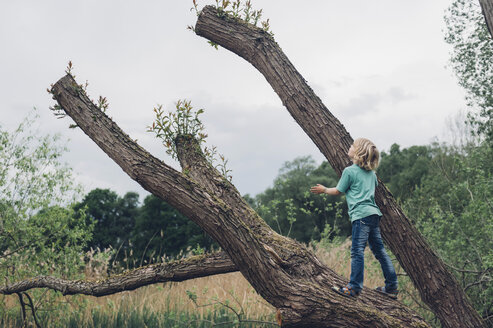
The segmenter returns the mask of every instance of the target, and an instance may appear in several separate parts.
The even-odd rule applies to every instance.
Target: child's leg
[[[355,292],[360,292],[363,287],[364,273],[364,252],[368,239],[370,229],[368,225],[360,222],[366,218],[352,221],[352,235],[351,258],[351,270],[350,281],[348,286],[355,290]]]
[[[385,250],[382,240],[378,223],[377,223],[376,227],[370,230],[368,241],[370,248],[377,259],[380,262],[385,279],[385,290],[390,291],[394,291],[398,289],[398,283],[397,278],[394,267],[390,258]]]

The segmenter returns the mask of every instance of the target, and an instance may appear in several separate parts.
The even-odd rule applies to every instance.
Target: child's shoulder
[[[347,171],[347,173],[360,175],[361,174],[366,175],[371,174],[375,175],[374,171],[370,170],[366,170],[356,164],[352,164],[344,169],[344,171]]]
[[[353,164],[351,165],[346,167],[343,171],[342,175],[348,177],[348,178],[350,177],[357,176],[358,172],[358,170],[360,170],[359,166],[355,164]]]
[[[349,166],[344,169],[345,171],[352,172],[357,172],[362,169],[356,164],[353,164]]]

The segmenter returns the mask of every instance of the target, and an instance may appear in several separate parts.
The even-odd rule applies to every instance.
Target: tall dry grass
[[[247,317],[274,315],[275,309],[257,293],[244,277],[239,272],[235,272],[179,282],[172,282],[147,286],[136,290],[98,298],[94,297],[85,297],[90,303],[85,311],[91,311],[94,307],[102,308],[111,306],[112,310],[117,312],[123,306],[129,306],[136,309],[141,309],[145,306],[153,311],[161,312],[169,309],[180,312],[197,312],[203,315],[211,308],[203,305],[211,304],[226,303],[238,311],[243,311]],[[342,277],[349,279],[350,273],[350,256],[351,240],[348,239],[341,243],[312,246],[318,258]],[[372,289],[378,286],[384,286],[384,278],[379,264],[367,246],[365,253],[365,286]],[[414,303],[419,298],[410,281],[405,277],[404,272],[397,262],[394,261],[399,278],[401,291],[400,299],[409,305],[416,307],[422,306]],[[196,294],[199,307],[187,296],[187,290]]]
[[[181,312],[194,312],[200,315],[206,315],[214,305],[220,306],[226,304],[239,313],[241,312],[247,317],[269,316],[276,310],[261,297],[256,292],[239,272],[235,272],[179,282],[172,282],[147,286],[135,290],[97,298],[96,297],[84,296],[90,302],[86,310],[88,314],[94,309],[107,308],[116,313],[120,311],[122,307],[143,310],[145,306],[149,311],[160,312],[168,311]],[[187,292],[191,292],[197,296],[196,304],[189,296]]]
[[[63,302],[68,302],[72,311],[82,311],[82,318],[91,318],[91,313],[96,310],[105,312],[109,316],[116,316],[123,311],[149,311],[157,313],[172,312],[177,313],[193,313],[204,318],[214,308],[227,308],[230,312],[242,313],[246,318],[253,319],[270,317],[274,322],[275,309],[269,304],[257,293],[240,273],[236,272],[180,282],[161,283],[144,287],[134,290],[97,298],[89,296],[68,297],[61,297]],[[351,241],[347,240],[343,242],[312,246],[318,258],[337,273],[348,280],[350,273],[350,253]],[[384,285],[384,279],[378,262],[367,248],[365,252],[365,286],[371,288]],[[425,317],[430,315],[420,302],[417,293],[408,279],[400,275],[399,278],[401,293],[399,297],[401,301],[417,310]],[[8,307],[18,305],[18,300],[15,296],[3,297],[4,304]],[[86,269],[86,276],[93,278],[101,273],[101,267],[95,267],[93,271],[89,265]],[[189,296],[190,292],[198,297],[195,303]],[[404,272],[397,264],[396,269],[399,275]],[[80,303],[86,306],[79,307]],[[83,324],[91,324],[88,322],[80,323]]]

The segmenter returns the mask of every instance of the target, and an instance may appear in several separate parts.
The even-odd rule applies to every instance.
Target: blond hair
[[[377,148],[373,142],[367,139],[363,138],[358,138],[353,142],[354,153],[353,162],[362,168],[366,170],[374,170],[378,167],[379,163],[380,156],[379,152]]]

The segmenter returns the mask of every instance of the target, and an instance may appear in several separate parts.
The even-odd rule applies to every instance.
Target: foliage
[[[3,278],[3,283],[9,283],[30,277],[46,274],[67,278],[76,278],[80,276],[84,261],[82,250],[90,239],[93,227],[84,220],[74,220],[76,211],[79,217],[84,218],[84,211],[77,211],[70,205],[78,194],[78,187],[73,184],[71,169],[61,163],[60,158],[65,148],[58,145],[59,136],[40,136],[34,126],[37,116],[32,112],[18,127],[15,131],[11,132],[0,129],[0,274]],[[38,291],[32,291],[37,309],[49,306],[55,294]],[[1,303],[0,312],[7,311]]]
[[[75,205],[75,210],[84,210],[87,224],[91,224],[95,226],[92,240],[86,245],[86,250],[93,249],[105,250],[103,249],[113,248],[117,251],[116,258],[121,260],[123,257],[124,250],[128,249],[132,231],[135,225],[135,219],[139,212],[139,195],[134,192],[128,192],[123,197],[119,197],[115,192],[108,189],[102,189],[96,188],[88,193],[81,202]]]
[[[95,225],[93,239],[87,243],[86,251],[103,250],[110,253],[112,265],[107,269],[118,271],[124,267],[128,269],[151,263],[181,256],[189,251],[199,253],[211,248],[214,243],[198,226],[164,201],[153,195],[148,195],[144,200],[142,205],[139,204],[139,195],[134,192],[128,192],[122,197],[118,196],[113,190],[96,188],[88,193],[81,202],[75,205],[75,209],[85,212],[87,224]]]
[[[211,147],[204,147],[203,152],[207,160],[214,168],[220,172],[222,176],[229,180],[231,183],[232,179],[232,175],[230,173],[233,171],[227,167],[228,159],[226,159],[224,155],[218,153],[216,145]]]
[[[416,214],[417,224],[455,272],[474,305],[483,317],[489,320],[488,324],[493,326],[493,285],[492,281],[493,261],[493,245],[491,236],[493,235],[493,208],[492,204],[493,166],[493,41],[486,25],[479,2],[470,0],[455,0],[449,8],[445,20],[447,28],[445,39],[453,48],[450,63],[467,95],[468,106],[479,109],[469,114],[469,122],[474,129],[474,134],[484,138],[485,142],[456,149],[444,148],[440,158],[447,158],[443,165],[436,166],[429,180],[410,202],[408,207]]]
[[[215,6],[219,17],[224,17],[228,16],[237,19],[241,20],[249,24],[256,26],[260,22],[262,30],[274,37],[274,34],[270,31],[270,26],[269,19],[261,22],[262,13],[262,9],[256,10],[253,9],[252,4],[250,0],[246,0],[243,4],[241,0],[229,1],[231,0],[215,0],[216,5]],[[193,0],[193,7],[190,9],[195,11],[198,17],[201,12],[198,8],[198,4],[196,0]],[[210,41],[209,40],[209,44],[217,49],[218,45]],[[188,29],[194,31],[194,26],[188,26]]]
[[[118,328],[122,327],[135,328],[145,327],[154,328],[173,328],[184,327],[197,328],[226,327],[245,328],[274,327],[278,327],[273,315],[269,316],[255,316],[243,318],[238,320],[236,314],[232,313],[227,307],[216,307],[203,314],[185,311],[177,312],[170,309],[163,312],[152,312],[145,304],[142,309],[138,308],[128,308],[122,307],[115,313],[101,309],[94,309],[88,315],[80,312],[71,312],[66,315],[55,318],[50,312],[41,314],[39,318],[39,323],[41,327],[98,328]],[[21,327],[23,322],[19,314],[13,314],[6,317],[0,317],[0,326],[5,327]]]
[[[297,158],[290,162],[286,162],[280,170],[278,175],[274,181],[273,186],[255,197],[254,208],[259,214],[273,229],[282,234],[287,235],[299,241],[307,243],[313,240],[319,240],[323,231],[330,228],[333,232],[333,236],[338,235],[350,235],[350,223],[346,213],[343,209],[345,205],[338,196],[316,195],[309,193],[310,187],[318,183],[328,186],[333,186],[337,184],[338,177],[326,161],[316,168],[314,160],[309,156]]]
[[[212,239],[205,234],[200,227],[177,211],[167,203],[154,195],[150,195],[146,197],[137,217],[135,227],[132,233],[132,253],[127,254],[128,259],[126,265],[136,266],[162,260],[162,258],[178,257],[185,252],[194,248],[196,252],[200,252],[200,248],[210,249],[213,244]]]
[[[404,201],[410,196],[415,188],[420,185],[422,178],[428,173],[431,163],[433,154],[435,150],[433,146],[412,146],[401,150],[399,144],[393,144],[388,153],[382,151],[381,158],[381,162],[378,168],[378,175],[381,179],[391,191],[395,198],[399,201]]]
[[[58,146],[58,136],[49,136],[39,137],[34,130],[29,131],[37,117],[32,115],[22,122],[14,132],[0,131],[0,248],[1,256],[0,269],[5,271],[7,279],[18,279],[29,274],[33,275],[41,269],[38,265],[30,265],[25,267],[26,272],[20,272],[16,263],[35,260],[32,255],[36,255],[36,264],[48,261],[50,266],[55,266],[57,257],[68,255],[65,251],[69,252],[70,248],[63,248],[65,242],[78,247],[86,244],[91,235],[92,226],[73,220],[71,216],[74,211],[71,207],[62,207],[72,201],[78,192],[77,187],[73,185],[71,170],[60,162],[60,157],[65,148]],[[72,252],[70,256],[74,256],[77,252]]]
[[[190,101],[180,100],[176,103],[176,111],[165,113],[161,104],[154,109],[156,116],[156,118],[152,125],[148,127],[148,132],[154,132],[157,138],[162,139],[163,143],[167,149],[167,153],[175,159],[177,158],[177,153],[175,141],[178,136],[189,135],[196,137],[200,144],[204,142],[207,136],[204,132],[204,126],[198,116],[204,112],[203,108],[195,112],[194,112]]]
[[[207,135],[205,132],[205,128],[198,116],[204,112],[204,108],[194,112],[191,101],[183,100],[179,100],[176,104],[176,111],[165,113],[161,105],[153,109],[156,115],[155,120],[152,125],[148,127],[148,132],[154,132],[157,138],[161,139],[166,148],[166,152],[177,160],[176,140],[181,136],[187,136],[195,138],[198,142],[199,146],[206,142]],[[218,154],[216,146],[209,147],[204,147],[202,151],[209,163],[214,167],[219,170],[224,177],[231,181],[232,177],[230,174],[231,170],[227,168],[227,160],[222,154]]]
[[[483,317],[491,317],[493,313],[493,306],[491,302],[493,295],[492,273],[493,269],[493,206],[492,200],[493,196],[493,151],[488,143],[477,146],[469,146],[462,149],[458,149],[445,145],[441,145],[438,152],[433,158],[433,163],[428,174],[413,194],[405,203],[404,207],[409,216],[455,274],[475,307]]]
[[[470,122],[475,128],[476,134],[482,135],[493,141],[493,40],[489,33],[478,0],[454,0],[448,9],[445,18],[446,28],[445,41],[453,47],[450,60],[450,65],[454,71],[461,85],[467,93],[467,99],[469,106],[479,108],[478,112],[469,114]]]

